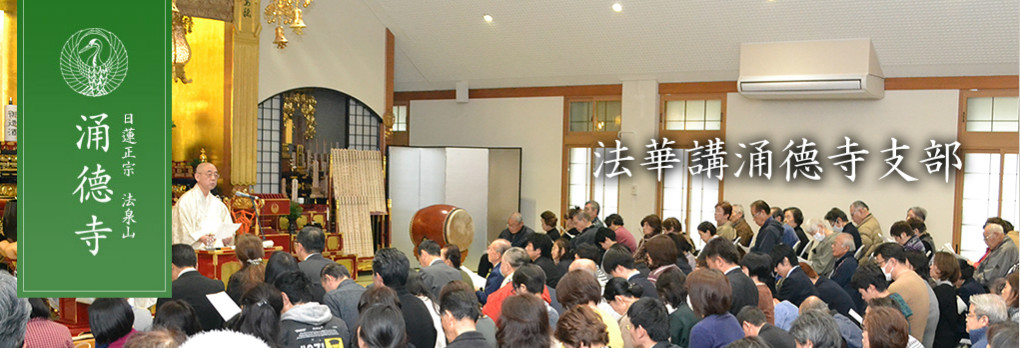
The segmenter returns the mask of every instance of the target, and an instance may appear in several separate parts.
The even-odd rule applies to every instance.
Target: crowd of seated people
[[[98,347],[197,347],[210,345],[265,347],[523,347],[844,348],[954,348],[1017,347],[1018,324],[1017,241],[1008,235],[1014,226],[1001,218],[989,218],[982,233],[989,250],[980,260],[966,260],[949,250],[937,250],[925,224],[926,210],[910,206],[905,217],[884,230],[862,200],[849,204],[849,213],[834,207],[822,217],[806,217],[796,206],[778,210],[761,200],[746,205],[757,231],[744,218],[744,206],[721,202],[716,205],[715,220],[698,223],[688,234],[678,219],[648,215],[628,231],[620,214],[603,215],[596,201],[568,212],[561,227],[552,211],[541,214],[541,230],[525,226],[520,212],[509,215],[508,228],[489,244],[476,274],[460,264],[460,248],[424,239],[413,252],[388,248],[377,250],[372,263],[371,286],[360,285],[345,266],[323,259],[324,232],[316,227],[304,227],[295,238],[296,255],[276,251],[264,263],[260,240],[243,234],[234,243],[243,267],[225,283],[197,273],[195,251],[187,244],[172,245],[173,296],[157,301],[151,327],[139,328],[133,304],[126,299],[99,298],[89,306],[90,329]],[[46,299],[17,299],[13,275],[0,273],[0,347],[72,347],[69,331],[50,319],[53,313]],[[225,292],[242,310],[231,318],[222,318],[206,295]],[[471,279],[486,279],[477,288]],[[412,257],[422,266],[412,268]]]

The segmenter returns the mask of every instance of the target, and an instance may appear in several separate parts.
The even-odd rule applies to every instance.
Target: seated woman
[[[903,314],[895,309],[886,307],[869,308],[864,318],[863,327],[863,348],[908,347],[909,335],[908,323]]]
[[[504,302],[498,324],[496,336],[499,347],[545,348],[550,347],[551,339],[550,327],[548,323],[548,316],[543,300],[536,296],[527,294],[509,296]]]
[[[226,289],[227,294],[235,301],[233,302],[240,304],[240,298],[244,293],[258,284],[264,282],[265,270],[263,263],[264,250],[261,239],[251,234],[244,234],[236,238],[235,245],[235,253],[238,259],[242,263],[242,268],[230,276]]]
[[[24,346],[26,348],[72,347],[72,339],[69,331],[67,327],[50,320],[51,314],[50,307],[44,298],[30,298],[31,311],[28,323],[26,328]]]
[[[1000,293],[1007,305],[1007,314],[1012,321],[1017,321],[1018,310],[1020,306],[1020,301],[1018,289],[1018,280],[1020,280],[1020,275],[1018,272],[1014,272],[1006,276],[1006,282],[1003,289]]]
[[[687,277],[687,286],[692,308],[695,313],[703,318],[691,329],[690,348],[721,348],[743,337],[743,329],[734,316],[728,312],[731,305],[732,290],[727,277],[722,273],[716,270],[698,268]]]
[[[240,299],[241,312],[236,316],[226,323],[226,327],[230,330],[255,336],[271,346],[275,346],[279,338],[280,328],[279,314],[283,307],[281,292],[272,285],[261,283],[245,292]]]
[[[130,305],[124,298],[97,298],[88,308],[90,330],[95,338],[96,348],[121,348],[135,331],[132,327],[134,320],[134,315]]]
[[[687,303],[688,294],[686,284],[686,275],[678,269],[669,269],[661,274],[656,284],[656,288],[660,297],[667,308],[669,315],[669,335],[671,343],[680,347],[687,347],[689,344],[690,332],[693,327],[699,320]]]
[[[608,281],[603,292],[603,298],[613,309],[618,314],[622,316],[618,322],[620,328],[625,328],[631,325],[630,319],[627,315],[627,311],[633,303],[637,301],[641,296],[643,292],[643,288],[635,284],[633,284],[622,278],[614,277]],[[634,347],[630,335],[622,335],[625,347]]]
[[[578,305],[589,307],[599,314],[607,328],[609,336],[609,345],[612,347],[622,347],[624,342],[621,333],[621,329],[615,318],[609,313],[605,312],[598,307],[598,302],[602,299],[601,288],[595,277],[590,273],[584,270],[578,269],[567,273],[560,281],[556,289],[557,298],[564,308],[568,309]]]
[[[153,327],[155,327],[178,331],[189,337],[201,331],[201,325],[194,309],[186,302],[179,300],[170,300],[163,304],[157,312],[153,321]]]
[[[964,324],[964,317],[958,307],[958,298],[954,284],[960,277],[960,270],[958,262],[952,253],[944,252],[938,252],[934,254],[932,263],[928,272],[937,285],[933,289],[938,303],[933,305],[937,305],[939,309],[939,317],[933,347],[938,348],[953,348],[958,345],[964,334],[961,329]]]
[[[265,267],[264,278],[264,282],[268,284],[273,284],[278,276],[293,271],[299,271],[297,259],[289,253],[282,251],[276,251],[271,254]]]
[[[358,347],[365,348],[394,348],[407,346],[407,340],[405,328],[405,323],[400,309],[392,305],[374,304],[363,310],[359,316],[356,335],[358,340]]]
[[[648,239],[645,245],[647,253],[647,262],[651,271],[648,277],[649,281],[655,283],[658,276],[663,273],[666,269],[673,268],[679,268],[676,264],[678,252],[675,244],[672,239],[664,235],[660,235]]]
[[[603,347],[607,345],[609,340],[605,325],[602,321],[599,315],[589,308],[584,306],[576,306],[563,314],[558,323],[553,336],[566,348],[597,347]]]

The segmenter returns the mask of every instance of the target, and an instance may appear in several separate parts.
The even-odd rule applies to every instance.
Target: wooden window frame
[[[574,132],[570,131],[570,103],[577,102],[618,101],[622,102],[622,95],[598,95],[592,96],[565,97],[563,109],[563,143],[561,155],[561,207],[559,217],[563,216],[569,209],[569,180],[570,148],[584,147],[591,148],[598,148],[601,141],[606,148],[615,148],[615,142],[619,136],[619,131],[610,131]],[[594,193],[594,185],[590,185],[588,194],[590,198]],[[590,162],[594,164],[594,154]],[[561,226],[565,222],[560,219]],[[619,195],[616,203],[619,205]],[[604,201],[599,204],[605,206]]]
[[[393,102],[393,107],[404,106],[406,107],[406,124],[405,131],[394,131],[388,145],[397,146],[409,146],[409,136],[411,124],[411,115],[410,100],[401,100]]]
[[[978,90],[961,90],[959,98],[958,123],[958,134],[957,139],[962,144],[957,153],[964,162],[967,153],[1000,154],[999,179],[998,216],[1001,216],[1002,204],[1002,188],[1004,172],[1004,162],[1007,154],[1020,154],[1020,143],[1018,139],[1020,132],[971,132],[966,130],[966,116],[968,99],[975,97],[1016,97],[1020,94],[1017,89],[982,89]],[[954,209],[952,239],[953,247],[958,254],[961,250],[963,201],[964,169],[956,171],[955,178]]]

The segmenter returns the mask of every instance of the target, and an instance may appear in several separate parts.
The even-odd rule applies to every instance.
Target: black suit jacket
[[[758,336],[768,344],[771,348],[795,348],[796,344],[793,336],[787,332],[779,328],[767,323],[765,323],[759,331]]]
[[[798,265],[790,273],[788,277],[783,280],[783,284],[779,289],[776,297],[780,300],[787,300],[799,307],[803,300],[812,295],[817,296],[814,285],[804,272]]]
[[[434,347],[437,339],[437,333],[428,309],[422,301],[407,291],[405,287],[402,286],[398,287],[394,287],[401,305],[401,310],[405,321],[408,341],[416,347]]]
[[[172,282],[172,295],[171,299],[184,301],[193,307],[197,315],[203,331],[222,328],[224,323],[223,319],[209,301],[206,295],[225,291],[224,285],[221,281],[208,278],[201,274],[197,271],[190,271],[180,275],[177,279]],[[162,298],[157,301],[156,307],[158,312],[161,306],[170,299]]]
[[[641,297],[655,299],[659,299],[655,285],[649,280],[647,276],[639,272],[639,273],[633,275],[627,280],[630,282],[637,285],[641,286],[643,290]]]
[[[533,261],[534,264],[540,267],[544,272],[546,276],[546,285],[551,288],[555,288],[557,286],[558,282],[562,276],[561,270],[551,258],[545,256],[541,256],[537,259]]]
[[[730,283],[732,292],[732,300],[730,313],[736,315],[745,306],[751,306],[757,308],[759,299],[757,288],[751,279],[742,272],[740,268],[735,268],[725,274]]]
[[[321,303],[324,295],[325,291],[321,284],[321,270],[327,265],[334,262],[333,261],[326,259],[319,253],[315,253],[310,255],[307,259],[298,264],[299,270],[308,277],[312,284],[312,294],[316,302]],[[341,267],[345,267],[342,264]]]
[[[843,228],[842,232],[850,234],[853,237],[855,245],[858,248],[862,247],[862,240],[860,236],[860,233],[856,226],[851,222],[847,222],[847,223]],[[857,252],[855,250],[850,252]]]
[[[843,287],[830,279],[824,277],[820,277],[815,284],[815,288],[819,298],[828,304],[829,309],[834,310],[843,315],[849,317],[849,310],[856,307],[852,298]]]

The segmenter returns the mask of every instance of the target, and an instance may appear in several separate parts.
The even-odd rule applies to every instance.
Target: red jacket
[[[501,314],[502,304],[505,299],[515,294],[512,281],[506,284],[488,296],[487,302],[482,309],[482,313],[491,318],[496,324],[498,327],[499,319]],[[551,298],[547,287],[544,287],[541,298],[547,303],[551,303]]]

